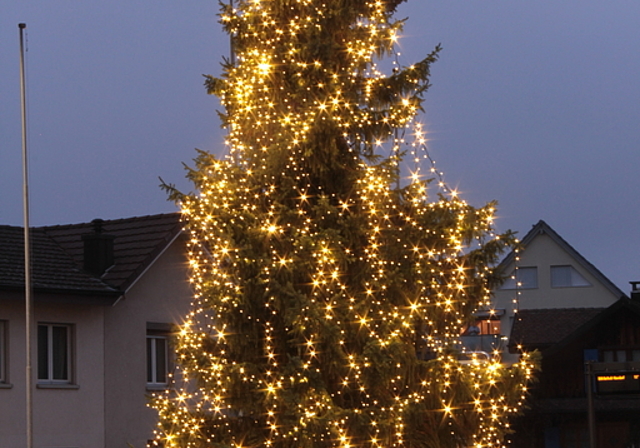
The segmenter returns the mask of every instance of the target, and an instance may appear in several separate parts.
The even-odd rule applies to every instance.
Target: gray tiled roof
[[[102,234],[114,235],[114,265],[101,276],[102,281],[114,287],[124,291],[165,248],[172,241],[182,228],[179,213],[171,213],[111,220],[105,220],[102,226]],[[82,235],[93,233],[93,227],[91,223],[42,227],[43,232],[55,241],[81,266],[83,262],[83,248]]]
[[[32,249],[33,282],[35,290],[64,291],[81,291],[85,293],[122,293],[132,284],[179,233],[182,227],[179,213],[172,213],[111,220],[105,220],[102,227],[104,234],[114,235],[114,264],[99,278],[83,271],[83,246],[82,235],[93,233],[93,227],[91,223],[39,227],[31,229]],[[24,288],[23,231],[22,227],[0,226],[0,288]]]
[[[56,290],[70,292],[105,293],[116,292],[117,290],[85,272],[78,266],[74,259],[40,229],[32,229],[30,233],[31,247],[31,263],[32,283],[34,290]],[[0,288],[23,290],[25,281],[24,272],[24,232],[22,227],[0,226]]]
[[[561,341],[604,310],[604,308],[562,308],[558,309],[538,309],[520,310],[516,315],[511,332],[510,347],[520,345],[526,349],[543,349]]]

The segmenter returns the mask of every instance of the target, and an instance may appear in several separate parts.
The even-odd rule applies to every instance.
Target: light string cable
[[[409,153],[413,159],[413,172],[418,179],[423,166],[423,159],[428,162],[430,172],[434,177],[438,184],[438,188],[441,193],[448,194],[454,197],[458,197],[454,189],[448,186],[444,179],[445,174],[437,168],[436,163],[429,150],[422,124],[414,117],[404,128],[394,128],[394,141],[390,151],[390,157],[395,157],[395,162],[398,163],[400,148],[402,144],[409,147]],[[402,53],[394,46],[392,52],[392,73],[399,73],[401,65],[400,60]],[[407,129],[412,129],[414,133],[414,138],[410,141],[405,140]]]

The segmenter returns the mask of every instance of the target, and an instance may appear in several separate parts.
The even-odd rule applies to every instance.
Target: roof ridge
[[[152,219],[158,219],[177,215],[181,215],[179,211],[174,212],[170,212],[164,213],[143,215],[139,215],[123,218],[106,219],[100,218],[93,218],[96,219],[102,219],[105,224],[112,224],[121,222],[132,221],[140,221]],[[54,230],[66,228],[70,228],[84,226],[90,226],[93,220],[88,222],[83,222],[63,224],[59,224],[40,226],[34,227],[40,229],[49,229]]]
[[[23,227],[21,226],[16,226],[4,224],[0,224],[0,228],[13,229],[20,228],[18,229],[23,229]]]
[[[595,310],[604,309],[608,307],[564,307],[562,308],[541,308],[519,309],[518,314],[524,311],[529,312],[547,312],[552,311],[556,312],[566,310],[574,311],[585,310]]]

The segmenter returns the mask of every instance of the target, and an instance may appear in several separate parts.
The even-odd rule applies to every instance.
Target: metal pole
[[[589,444],[589,448],[596,448],[595,421],[594,403],[593,396],[593,368],[592,361],[587,361],[586,364],[587,388],[587,397],[588,419]]]
[[[234,37],[232,33],[230,33],[230,61],[233,66],[236,64],[235,57],[234,41]],[[231,11],[233,11],[233,7],[234,5],[233,0],[229,0],[229,4]]]
[[[19,23],[20,47],[20,74],[21,96],[22,126],[22,150],[23,172],[23,196],[24,240],[24,264],[25,286],[25,321],[26,343],[26,430],[27,448],[33,448],[33,443],[32,371],[31,354],[32,312],[33,304],[31,278],[29,211],[28,176],[27,137],[26,108],[26,92],[24,62],[24,41],[23,34],[27,24]]]

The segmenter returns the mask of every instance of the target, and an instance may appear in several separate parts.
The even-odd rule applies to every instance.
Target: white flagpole
[[[230,34],[230,60],[231,64],[235,66],[236,61],[235,60],[235,50],[234,45],[233,34]],[[233,0],[229,0],[229,5],[231,10],[233,11],[233,7],[234,5]]]
[[[27,441],[26,448],[33,448],[33,437],[32,382],[32,342],[31,338],[32,328],[32,312],[33,304],[31,278],[31,262],[29,214],[28,173],[27,142],[26,101],[26,91],[24,61],[24,41],[23,34],[27,24],[19,23],[20,47],[20,74],[21,96],[22,126],[23,189],[24,247],[25,304],[26,357],[26,435]]]

